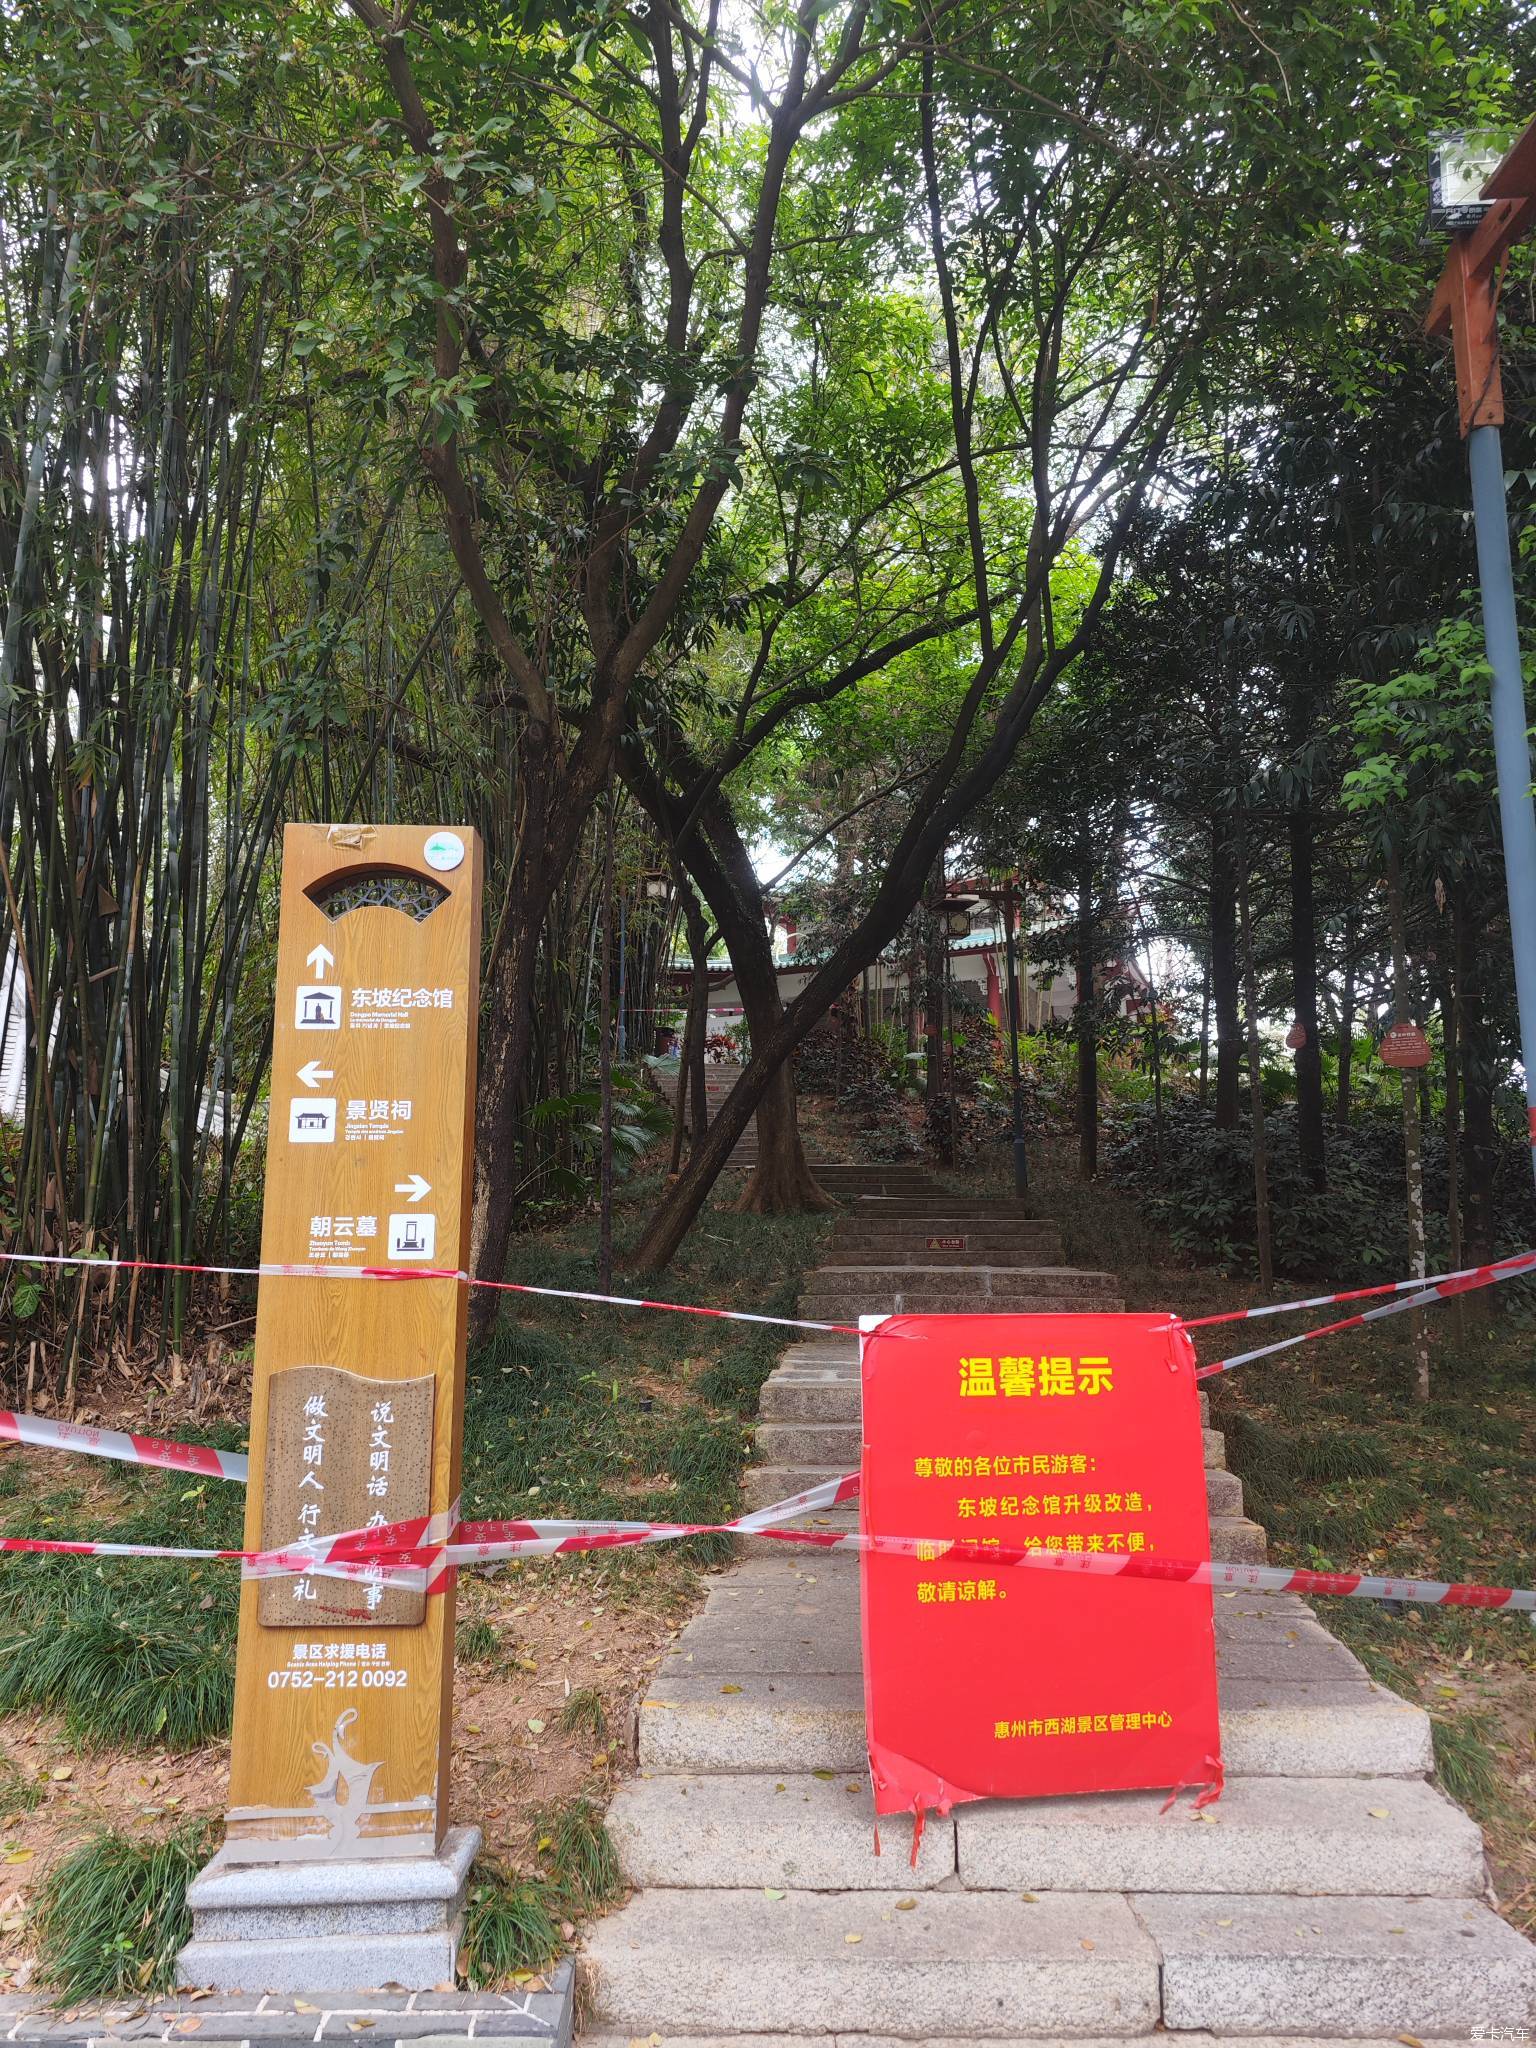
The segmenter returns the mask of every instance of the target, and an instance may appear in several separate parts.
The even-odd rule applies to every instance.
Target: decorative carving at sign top
[[[371,1379],[333,1367],[311,1366],[278,1371],[270,1380],[261,1547],[290,1548],[321,1537],[421,1517],[429,1514],[434,1388],[432,1375],[404,1381]],[[381,1570],[377,1578],[290,1574],[261,1581],[258,1612],[263,1627],[414,1626],[423,1620],[425,1593],[408,1586],[383,1584]]]
[[[419,924],[427,918],[450,893],[445,886],[424,875],[385,869],[370,869],[337,877],[315,885],[309,893],[316,904],[333,921],[356,909],[379,907],[401,911]]]
[[[383,1762],[365,1762],[348,1753],[343,1740],[359,1717],[354,1706],[337,1715],[330,1741],[316,1740],[310,1746],[321,1765],[321,1777],[308,1788],[309,1805],[295,1808],[231,1807],[228,1818],[226,1861],[242,1864],[330,1859],[349,1860],[431,1853],[435,1843],[435,1802],[429,1795],[403,1801],[373,1801],[373,1789]]]

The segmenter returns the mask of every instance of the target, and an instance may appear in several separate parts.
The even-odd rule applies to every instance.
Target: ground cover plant
[[[7,1887],[0,1895],[0,1986],[44,1981],[66,1997],[141,1996],[165,1989],[183,1933],[182,1895],[222,1812],[239,1581],[230,1566],[15,1556],[0,1563],[0,1820]],[[631,1703],[693,1600],[700,1567],[725,1552],[723,1538],[659,1549],[511,1565],[460,1580],[455,1704],[455,1811],[485,1827],[486,1854],[474,1877],[464,1964],[476,1985],[529,1981],[614,1894],[618,1877],[600,1819],[613,1774],[626,1762]],[[755,1326],[528,1299],[469,1358],[463,1485],[465,1515],[593,1516],[719,1521],[736,1511],[758,1390],[789,1333]],[[0,1533],[238,1547],[244,1490],[219,1481],[0,1446]],[[826,1224],[819,1218],[747,1219],[720,1201],[708,1209],[674,1277],[677,1299],[789,1314]],[[591,1288],[596,1219],[582,1217],[518,1240],[513,1273],[535,1284]],[[235,1415],[196,1422],[159,1400],[153,1414],[160,1433],[237,1448],[245,1441]],[[620,1190],[618,1240],[634,1228],[650,1183],[642,1176]],[[106,1422],[135,1420],[122,1405],[104,1413]],[[241,1381],[229,1380],[224,1399],[241,1403]]]

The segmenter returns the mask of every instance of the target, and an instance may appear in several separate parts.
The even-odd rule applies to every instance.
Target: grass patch
[[[606,1720],[601,1693],[594,1687],[583,1687],[573,1691],[565,1701],[560,1712],[558,1725],[562,1731],[569,1733],[587,1732],[595,1742],[603,1740],[607,1732]]]
[[[579,1796],[552,1806],[537,1809],[532,1820],[538,1836],[538,1853],[546,1859],[548,1881],[553,1893],[572,1915],[595,1911],[616,1899],[622,1892],[622,1878],[617,1856],[603,1822],[602,1813],[591,1800]]]
[[[105,1998],[162,1991],[174,1986],[176,1958],[192,1931],[185,1891],[211,1849],[212,1828],[204,1821],[154,1841],[134,1840],[118,1833],[101,1833],[73,1852],[48,1876],[32,1920],[41,1976],[66,1999]]]
[[[1501,1765],[1490,1740],[1496,1726],[1494,1715],[1486,1711],[1471,1710],[1455,1716],[1434,1716],[1432,1734],[1437,1778],[1446,1792],[1483,1822],[1498,1820],[1506,1809],[1501,1782]]]
[[[13,1760],[0,1756],[0,1817],[8,1818],[20,1816],[35,1809],[45,1796],[42,1784],[26,1775]]]
[[[455,1632],[455,1657],[458,1662],[486,1662],[498,1656],[502,1645],[502,1632],[483,1617],[468,1617],[458,1620]]]
[[[142,1747],[188,1748],[227,1732],[231,1712],[239,1582],[233,1565],[16,1556],[0,1567],[0,1713],[29,1708],[62,1711],[73,1739]],[[101,1470],[94,1461],[53,1459],[45,1452],[5,1460],[3,1528],[9,1534],[72,1538],[88,1535],[114,1541],[234,1549],[241,1541],[245,1489],[222,1481],[134,1466]],[[226,1427],[200,1436],[232,1449],[239,1431]]]
[[[105,1570],[100,1577],[62,1574],[43,1596],[30,1599],[0,1639],[0,1714],[25,1708],[60,1709],[72,1738],[135,1747],[192,1748],[227,1731],[233,1707],[234,1639],[231,1588],[204,1611],[197,1589],[164,1582],[138,1587]]]
[[[470,1990],[494,1988],[519,1974],[544,1969],[559,1955],[563,1944],[556,1906],[543,1879],[519,1877],[491,1858],[479,1858],[471,1870],[460,1968]]]
[[[536,1875],[518,1874],[494,1859],[480,1858],[472,1870],[460,1971],[471,1989],[494,1988],[524,1973],[542,1971],[562,1952],[571,1919],[598,1911],[621,1896],[623,1887],[617,1857],[596,1804],[579,1797],[535,1811],[533,1818],[538,1852],[546,1867]]]

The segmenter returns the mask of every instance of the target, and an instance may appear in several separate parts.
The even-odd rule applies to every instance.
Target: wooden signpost
[[[336,1277],[266,1276],[258,1293],[246,1547],[267,1548],[425,1514],[445,1538],[457,1515],[467,1298],[457,1278],[357,1279],[361,1267],[463,1269],[468,1261],[482,860],[475,835],[441,828],[292,825],[285,829],[262,1264],[325,1265]],[[242,1592],[225,1868],[435,1856],[445,1832],[455,1606],[451,1582],[416,1590],[317,1574],[248,1580]]]

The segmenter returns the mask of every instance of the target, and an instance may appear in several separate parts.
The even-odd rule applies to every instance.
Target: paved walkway
[[[1169,2031],[1204,2040],[1470,2038],[1536,2025],[1536,1950],[1490,1910],[1479,1829],[1430,1782],[1430,1726],[1424,1712],[1377,1686],[1298,1598],[1240,1594],[1215,1599],[1227,1790],[1216,1807],[1162,1817],[1157,1793],[974,1804],[926,1825],[917,1870],[909,1869],[910,1823],[880,1823],[884,1854],[876,1858],[863,1736],[856,1556],[759,1545],[711,1585],[705,1608],[681,1634],[640,1708],[640,1774],[619,1789],[608,1822],[635,1894],[588,1939],[589,2048],[654,2037],[689,2048],[804,2048],[807,2040],[873,2048],[972,2041],[1166,2042]],[[1119,1307],[1110,1277],[1063,1268],[1054,1227],[1018,1218],[1011,1204],[949,1197],[916,1168],[817,1168],[848,1205],[801,1307],[818,1320],[904,1309]],[[750,1500],[765,1503],[859,1460],[856,1342],[832,1337],[792,1344],[764,1388]],[[1243,1517],[1240,1482],[1225,1470],[1221,1434],[1205,1432],[1214,1556],[1262,1558],[1264,1533]]]

